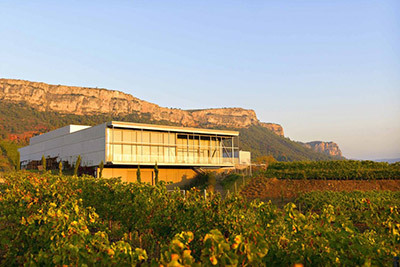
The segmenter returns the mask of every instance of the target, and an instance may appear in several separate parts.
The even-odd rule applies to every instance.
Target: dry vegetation
[[[281,198],[288,199],[292,199],[298,197],[302,192],[321,191],[353,191],[357,190],[364,191],[381,190],[400,191],[400,180],[377,180],[373,181],[357,180],[293,180],[287,179],[281,180],[274,178],[257,177],[251,180],[242,190],[242,195],[250,199],[260,199],[264,200],[269,199],[277,199]]]

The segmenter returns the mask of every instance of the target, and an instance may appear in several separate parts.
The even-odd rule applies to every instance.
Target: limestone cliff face
[[[283,137],[284,135],[284,131],[282,126],[278,124],[270,123],[268,123],[260,122],[260,125],[272,131],[276,134]]]
[[[56,85],[51,85],[44,83],[10,79],[0,79],[0,100],[4,101],[25,102],[34,107],[42,111],[54,111],[62,113],[75,114],[79,115],[104,113],[116,115],[122,114],[141,113],[148,113],[153,120],[165,120],[180,124],[184,126],[211,126],[215,125],[236,128],[246,128],[259,122],[254,111],[240,108],[232,108],[212,109],[185,111],[186,110],[164,108],[152,103],[141,100],[133,96],[119,91],[93,88]]]
[[[253,110],[248,110],[240,108],[218,108],[214,109],[208,109],[202,110],[188,111],[196,122],[201,125],[222,125],[230,127],[237,127],[242,128],[259,123],[259,122],[255,113]],[[237,121],[240,121],[240,125],[237,124]]]
[[[141,100],[131,95],[119,91],[103,89],[58,85],[51,85],[45,83],[11,79],[0,79],[0,101],[23,102],[41,111],[54,111],[66,114],[88,115],[95,114],[105,114],[120,115],[136,113],[139,114],[149,114],[151,119],[157,121],[164,120],[179,124],[183,126],[202,127],[224,126],[230,128],[245,128],[255,125],[260,125],[270,130],[280,136],[284,136],[284,132],[282,126],[278,124],[260,122],[253,110],[238,108],[222,108],[198,110],[185,110],[164,108],[152,103]],[[339,157],[343,155],[336,143],[315,141],[301,144],[318,152]]]
[[[314,141],[313,142],[303,143],[302,144],[306,147],[311,149],[317,152],[323,153],[329,155],[337,157],[342,157],[342,153],[339,147],[336,143],[332,142]]]

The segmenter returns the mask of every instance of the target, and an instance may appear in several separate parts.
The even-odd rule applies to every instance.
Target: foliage
[[[15,169],[16,163],[17,148],[27,145],[30,137],[72,124],[77,124],[93,126],[110,121],[123,121],[143,123],[154,123],[166,125],[177,125],[166,120],[156,121],[152,120],[150,114],[133,112],[131,114],[117,115],[106,114],[86,115],[64,114],[52,111],[40,111],[23,102],[19,103],[4,101],[0,101],[0,171],[5,170],[11,170]]]
[[[159,171],[157,162],[155,162],[154,170],[155,176],[154,178],[155,184],[158,184],[159,180]]]
[[[201,173],[197,173],[193,179],[191,179],[190,183],[184,187],[186,189],[190,189],[194,187],[201,189],[208,189],[212,190],[215,188],[216,182],[216,173],[211,171],[206,171],[208,172]]]
[[[271,163],[277,162],[276,161],[276,159],[271,155],[264,155],[266,156],[261,156],[256,158],[255,161],[256,164],[265,164],[267,168]]]
[[[20,159],[20,154],[18,150],[17,153],[17,159],[16,164],[17,162],[16,166],[16,170],[19,171],[20,169],[20,164],[21,166]]]
[[[63,176],[62,175],[63,164],[61,160],[59,163],[59,176]]]
[[[20,159],[18,150],[17,150],[20,146],[14,142],[13,142],[6,140],[0,140],[0,171],[4,171],[9,170],[18,169],[20,165],[19,164]]]
[[[313,160],[317,161],[322,160],[332,160],[336,158],[322,153],[316,152],[299,144],[299,143],[292,141],[288,138],[282,137],[275,134],[271,131],[261,126],[256,126],[256,125],[248,128],[238,129],[240,133],[240,141],[242,150],[250,151],[253,159],[267,155],[272,155],[277,161],[290,161]]]
[[[0,101],[0,139],[14,140],[23,145],[27,144],[30,136],[59,128],[71,124],[78,124],[94,126],[105,122],[114,120],[135,122],[142,123],[156,123],[150,119],[150,114],[144,113],[140,114],[135,112],[125,115],[110,115],[106,114],[88,115],[63,114],[53,111],[40,111],[32,107],[25,103],[17,103],[4,101]],[[172,123],[165,121],[159,121],[159,123],[166,125],[172,125]]]
[[[192,252],[189,248],[189,244],[194,238],[193,232],[182,232],[175,235],[171,242],[169,246],[163,248],[161,255],[160,263],[164,266],[202,266],[198,263],[196,263],[194,258],[191,254]],[[156,261],[154,261],[154,265],[156,265]]]
[[[102,159],[99,165],[99,178],[102,178],[103,168],[104,170],[104,163]]]
[[[78,156],[74,166],[74,176],[77,176],[78,174],[78,170],[80,166],[81,162],[81,157],[79,154]]]
[[[5,156],[0,154],[0,173],[5,172],[11,171],[12,169],[9,159]]]
[[[140,165],[138,165],[137,172],[136,171],[137,181],[139,183],[141,183],[141,174]]]
[[[215,190],[216,182],[216,173],[214,172],[209,172],[207,175],[207,182],[208,188],[207,188],[208,190],[213,192]]]
[[[0,265],[90,265],[103,265],[180,266],[211,265],[252,266],[291,266],[296,263],[312,266],[350,265],[355,266],[371,265],[378,266],[391,264],[393,257],[400,255],[400,216],[398,192],[338,193],[317,193],[298,199],[299,210],[293,202],[280,209],[270,203],[255,201],[250,202],[237,195],[228,195],[223,199],[217,194],[209,194],[206,200],[196,188],[183,195],[179,190],[168,192],[163,181],[154,186],[144,183],[123,183],[118,179],[103,179],[84,176],[80,177],[56,176],[49,173],[40,174],[21,171],[4,175],[4,182],[0,186]]]
[[[269,177],[275,177],[279,179],[312,179],[335,180],[370,180],[393,179],[400,179],[400,163],[393,163],[391,164],[384,162],[362,161],[348,160],[340,160],[336,161],[324,161],[312,162],[308,161],[298,162],[277,162],[270,164],[267,170],[262,172],[262,175]]]
[[[219,183],[223,186],[224,190],[232,190],[234,184],[242,181],[244,177],[243,176],[243,175],[235,173],[231,173],[229,174],[223,178],[223,180]]]
[[[125,115],[100,114],[94,115],[86,115],[64,114],[52,111],[40,111],[32,107],[25,103],[15,103],[4,101],[0,101],[0,150],[3,142],[12,143],[10,153],[3,154],[3,161],[0,156],[0,166],[5,165],[9,168],[13,169],[15,165],[17,148],[28,144],[30,137],[71,124],[79,124],[92,126],[111,121],[123,121],[143,123],[149,123],[165,125],[178,125],[178,124],[163,120],[159,121],[151,119],[151,115],[146,113],[139,113],[135,112]],[[287,138],[281,137],[275,134],[271,131],[261,126],[252,126],[248,128],[237,129],[240,133],[240,149],[251,151],[253,159],[262,156],[271,155],[279,161],[310,160],[329,160],[334,159],[333,157],[313,151]],[[201,125],[202,127],[227,129],[229,128],[220,127],[213,125]]]
[[[98,217],[93,208],[87,208],[83,207],[82,199],[78,198],[77,192],[71,189],[68,184],[71,180],[65,177],[59,177],[46,174],[40,177],[34,174],[18,173],[6,177],[7,181],[2,188],[0,198],[0,206],[2,213],[0,219],[1,265],[34,265],[38,266],[59,265],[90,265],[103,264],[108,265],[117,264],[135,264],[147,258],[144,250],[132,250],[129,244],[123,241],[110,242],[106,232],[97,230],[100,226]]]
[[[363,192],[359,191],[347,192],[314,192],[304,193],[296,199],[296,203],[300,206],[303,211],[317,211],[323,209],[324,206],[331,205],[335,208],[335,211],[345,215],[356,225],[362,225],[368,227],[364,223],[372,222],[373,225],[368,226],[369,227],[376,228],[372,226],[378,222],[374,219],[378,219],[381,215],[386,216],[381,212],[387,209],[387,207],[400,207],[400,192],[396,191],[373,191]]]
[[[43,171],[46,171],[47,167],[47,164],[46,159],[44,155],[42,155],[41,162],[43,169]]]

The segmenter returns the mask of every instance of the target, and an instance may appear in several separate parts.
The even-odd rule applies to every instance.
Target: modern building
[[[239,163],[239,133],[235,131],[192,128],[134,123],[112,121],[95,126],[70,125],[38,136],[32,137],[28,146],[19,149],[22,168],[28,168],[32,162],[40,162],[43,155],[47,158],[74,165],[78,156],[81,156],[81,166],[85,167],[86,172],[98,175],[99,162],[104,161],[103,177],[121,177],[123,181],[136,181],[137,169],[140,165],[142,181],[153,183],[154,167],[156,162],[159,169],[159,179],[169,182],[178,183],[183,183],[194,176],[197,172],[201,172],[207,169],[215,169],[233,167]],[[246,157],[250,157],[247,152]]]

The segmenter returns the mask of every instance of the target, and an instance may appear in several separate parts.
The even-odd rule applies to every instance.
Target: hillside
[[[289,161],[312,160],[332,160],[334,157],[321,153],[316,152],[300,144],[289,139],[275,134],[269,130],[259,125],[255,125],[248,128],[238,129],[240,133],[240,137],[241,149],[253,152],[252,153],[252,158],[256,158],[265,155],[272,155],[279,161]]]
[[[119,91],[103,89],[71,86],[56,85],[52,85],[44,83],[10,79],[0,79],[0,100],[18,103],[24,102],[33,107],[39,111],[52,111],[66,114],[85,115],[108,114],[112,116],[120,116],[132,114],[148,114],[149,118],[155,121],[161,121],[165,120],[185,126],[203,126],[220,125],[239,128],[250,126],[259,122],[254,111],[240,108],[222,108],[198,110],[186,110],[165,108],[149,102],[141,100],[131,95]]]
[[[178,125],[211,128],[236,129],[240,131],[240,149],[252,151],[252,158],[264,155],[272,155],[277,159],[283,161],[306,160],[327,160],[336,158],[325,151],[315,151],[285,137],[283,129],[279,124],[259,122],[254,111],[240,108],[227,108],[196,110],[185,110],[164,108],[136,98],[128,94],[116,91],[103,89],[53,85],[42,83],[8,79],[0,79],[0,139],[1,143],[0,158],[0,166],[12,165],[16,162],[15,155],[16,144],[21,145],[27,144],[30,137],[51,130],[70,124],[94,125],[113,120],[171,125]]]
[[[176,125],[178,124],[165,121],[157,121],[151,120],[149,114],[139,114],[135,113],[127,115],[114,116],[110,115],[85,115],[63,114],[56,112],[51,112],[39,111],[23,103],[12,103],[0,101],[0,170],[9,168],[10,164],[15,166],[16,158],[15,152],[17,144],[21,146],[27,144],[31,136],[71,124],[94,125],[113,120],[148,123],[154,123],[168,125]],[[329,160],[334,158],[327,155],[313,151],[287,138],[275,134],[271,131],[259,125],[255,125],[248,128],[237,128],[240,132],[240,149],[252,151],[252,158],[264,155],[272,155],[277,159],[281,161],[308,160]]]

